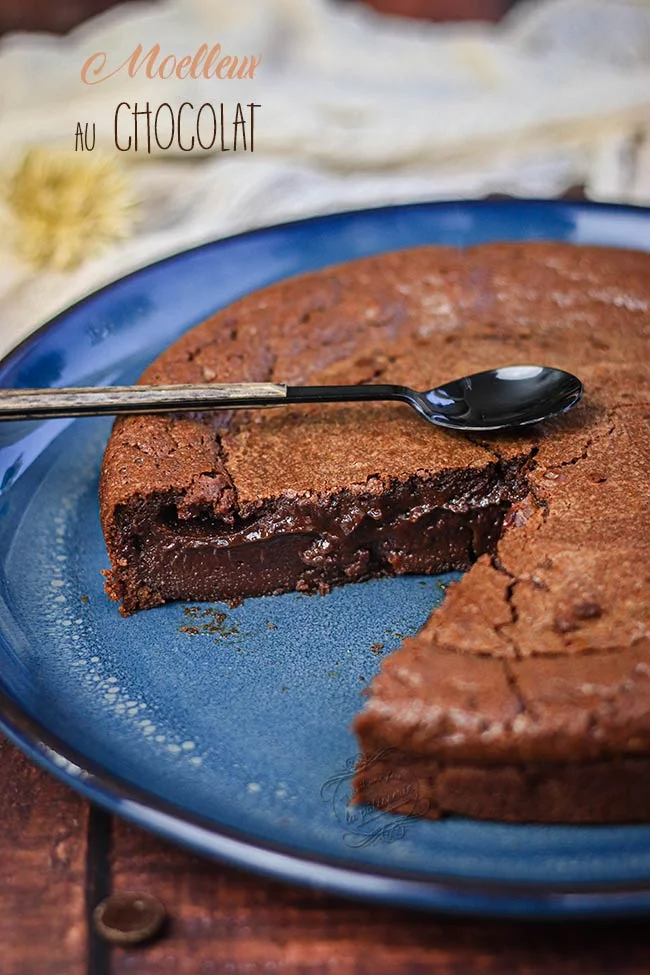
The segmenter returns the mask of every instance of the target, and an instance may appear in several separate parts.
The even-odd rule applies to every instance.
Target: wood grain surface
[[[59,782],[30,764],[13,746],[0,737],[2,785],[0,792],[0,975],[262,975],[393,975],[646,975],[650,970],[650,926],[647,920],[579,923],[540,923],[456,918],[361,903],[269,880],[203,860],[90,806]],[[169,920],[159,939],[149,944],[126,949],[109,945],[94,934],[90,920],[94,906],[110,892],[138,891],[153,894],[165,903]]]
[[[84,971],[87,953],[85,896],[89,807],[71,791],[38,769],[0,736],[0,770],[2,785],[0,792],[0,971],[4,975],[71,975]]]

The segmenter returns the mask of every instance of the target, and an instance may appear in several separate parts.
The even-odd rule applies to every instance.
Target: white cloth
[[[95,122],[98,144],[113,152],[113,118],[119,101],[181,104],[257,102],[254,153],[183,154],[179,151],[119,154],[129,168],[144,215],[135,235],[69,273],[37,272],[14,256],[7,234],[0,238],[0,353],[77,298],[134,267],[193,244],[239,230],[319,212],[410,200],[474,197],[493,192],[539,197],[556,195],[572,184],[583,183],[592,198],[650,204],[650,2],[644,0],[532,0],[517,7],[501,25],[436,25],[379,16],[361,4],[309,0],[168,0],[159,4],[128,2],[91,20],[63,38],[40,34],[11,34],[0,43],[0,164],[8,170],[32,144],[73,144],[76,122]],[[81,83],[80,68],[92,52],[105,51],[111,68],[125,61],[139,41],[145,52],[157,42],[164,54],[193,54],[202,43],[219,43],[226,54],[263,56],[252,80],[131,78],[124,70],[97,86]]]

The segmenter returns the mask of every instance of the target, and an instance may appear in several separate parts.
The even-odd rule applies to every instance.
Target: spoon
[[[250,408],[311,403],[393,400],[406,402],[428,421],[442,427],[463,431],[492,431],[518,427],[538,422],[568,410],[580,400],[583,390],[581,382],[570,373],[544,366],[511,366],[477,373],[424,392],[418,392],[401,385],[288,386],[283,384],[261,383],[108,387],[0,390],[0,420],[17,420],[123,414],[192,411],[220,408]]]

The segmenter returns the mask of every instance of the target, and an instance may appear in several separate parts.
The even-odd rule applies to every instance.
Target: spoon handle
[[[86,387],[44,389],[0,389],[0,420],[17,420],[146,413],[157,413],[199,410],[209,408],[237,408],[279,405],[287,401],[287,389],[285,385],[269,383],[236,383],[229,384],[134,386]]]
[[[417,395],[404,386],[385,384],[369,384],[359,385],[296,386],[286,386],[288,403],[320,403],[401,400],[409,401],[412,396]]]
[[[146,413],[158,413],[202,410],[216,408],[252,408],[297,403],[337,402],[404,398],[403,387],[380,385],[295,387],[271,383],[236,383],[226,384],[88,387],[41,389],[0,389],[0,420],[17,420]]]

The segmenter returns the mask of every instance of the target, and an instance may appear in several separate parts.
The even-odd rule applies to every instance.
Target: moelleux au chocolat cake
[[[142,383],[263,381],[318,384],[390,382],[424,389],[468,373],[507,364],[544,363],[576,372],[586,385],[586,398],[574,411],[516,436],[463,436],[435,429],[401,404],[344,405],[119,418],[107,446],[100,484],[101,517],[111,565],[106,590],[127,614],[172,600],[229,599],[291,590],[312,591],[381,575],[467,570],[422,630],[386,659],[354,724],[363,752],[354,785],[357,800],[433,818],[450,813],[512,821],[613,822],[650,820],[650,381],[647,362],[650,330],[650,254],[552,243],[503,243],[461,251],[437,246],[385,254],[291,279],[249,295],[188,332],[145,371]]]

